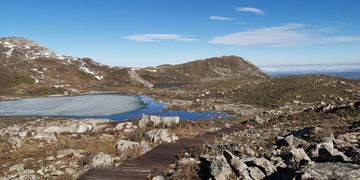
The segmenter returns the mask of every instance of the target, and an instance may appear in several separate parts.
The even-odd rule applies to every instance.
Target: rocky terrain
[[[146,68],[114,67],[101,64],[89,58],[75,58],[58,54],[54,51],[34,42],[21,37],[6,37],[0,39],[0,74],[2,78],[0,80],[0,95],[11,95],[19,97],[34,96],[41,96],[55,94],[78,94],[83,92],[102,91],[114,91],[124,93],[128,93],[134,89],[153,88],[153,84],[162,83],[184,82],[190,83],[215,79],[234,78],[243,79],[266,78],[268,76],[255,66],[246,60],[239,57],[231,56],[227,57],[213,58],[172,66],[159,66],[155,68]]]
[[[12,37],[0,39],[0,101],[22,98],[55,95],[75,95],[87,93],[102,92],[123,93],[148,96],[165,105],[165,110],[182,110],[194,112],[207,111],[232,115],[225,118],[202,119],[194,121],[189,121],[173,117],[161,117],[145,115],[138,119],[131,119],[124,122],[117,122],[106,119],[45,117],[0,117],[0,179],[75,179],[90,168],[114,168],[125,160],[134,158],[162,143],[172,143],[183,137],[189,138],[232,125],[240,125],[248,129],[222,136],[213,143],[194,147],[179,155],[179,160],[168,167],[155,167],[149,176],[150,179],[342,179],[356,179],[360,176],[359,167],[359,122],[360,82],[333,76],[313,75],[294,76],[271,78],[245,59],[234,56],[226,56],[195,61],[179,65],[164,65],[139,69],[133,68],[105,66],[88,58],[76,58],[61,55],[30,40]],[[175,87],[156,88],[160,86],[173,86]]]

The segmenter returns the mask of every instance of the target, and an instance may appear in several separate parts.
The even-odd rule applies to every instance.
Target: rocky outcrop
[[[161,125],[165,125],[169,127],[178,123],[179,123],[180,118],[177,116],[164,116],[164,117],[149,115],[145,115],[143,114],[139,122],[138,126],[140,127],[144,127],[149,125],[156,126]]]

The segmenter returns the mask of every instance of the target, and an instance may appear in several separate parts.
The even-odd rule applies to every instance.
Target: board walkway
[[[122,180],[143,180],[147,178],[153,168],[157,167],[160,168],[167,167],[171,164],[177,161],[178,155],[192,147],[203,144],[210,143],[214,142],[215,138],[219,138],[222,134],[229,134],[235,131],[239,130],[243,130],[244,126],[233,126],[229,128],[223,128],[218,131],[214,132],[207,132],[202,135],[198,135],[193,138],[181,138],[177,141],[171,145],[166,144],[161,144],[155,147],[149,151],[141,155],[136,158],[131,160],[127,160],[122,163],[115,169],[106,169],[94,168],[89,170],[80,176],[77,180],[113,180],[117,179]]]

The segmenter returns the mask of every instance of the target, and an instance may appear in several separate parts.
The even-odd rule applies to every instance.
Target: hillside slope
[[[144,79],[152,83],[181,83],[204,82],[209,81],[230,78],[243,79],[255,79],[268,78],[269,76],[247,60],[240,57],[234,56],[223,56],[221,57],[216,57],[210,58],[203,60],[199,60],[177,65],[165,65],[159,66],[155,68],[146,68],[138,71],[137,73]]]
[[[155,84],[164,83],[189,83],[206,82],[214,80],[233,78],[240,79],[252,79],[267,78],[270,77],[248,61],[242,58],[234,56],[226,56],[195,61],[177,65],[164,65],[153,68],[140,68],[112,67],[98,63],[89,58],[75,58],[58,54],[54,51],[34,42],[21,37],[6,37],[0,39],[0,95],[24,95],[28,96],[37,95],[64,94],[69,94],[81,92],[98,91],[119,91],[119,89],[150,88]]]

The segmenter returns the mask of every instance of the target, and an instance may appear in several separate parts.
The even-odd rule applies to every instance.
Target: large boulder
[[[216,157],[211,161],[210,170],[212,176],[213,176],[215,180],[224,180],[231,179],[231,175],[232,177],[236,176],[232,170],[230,166],[227,162],[226,158],[222,155]]]
[[[89,124],[81,122],[81,123],[78,124],[75,128],[75,132],[77,133],[81,133],[85,132],[90,131],[93,129],[93,126]]]
[[[43,132],[45,133],[41,133],[34,136],[34,138],[42,140],[51,141],[57,141],[57,139],[55,135],[55,134],[47,132]]]
[[[163,123],[165,125],[170,126],[175,125],[179,122],[180,118],[177,116],[173,117],[169,116],[168,117],[164,117],[149,115],[142,115],[142,116],[139,122],[139,127],[144,127],[149,125],[150,124],[154,125],[152,126],[157,126]]]
[[[135,147],[133,146],[137,146],[140,145],[136,142],[129,141],[125,140],[118,140],[120,141],[116,142],[116,149],[120,150],[121,151],[129,149]]]
[[[91,166],[94,168],[108,168],[110,167],[114,160],[114,157],[113,159],[110,155],[106,154],[103,154],[105,153],[101,152],[99,153],[94,157],[93,158],[91,161]]]
[[[155,143],[161,140],[169,142],[171,142],[171,138],[170,138],[168,133],[168,129],[154,129],[152,130],[151,130],[147,132],[146,131],[146,135],[151,139],[151,141]]]

